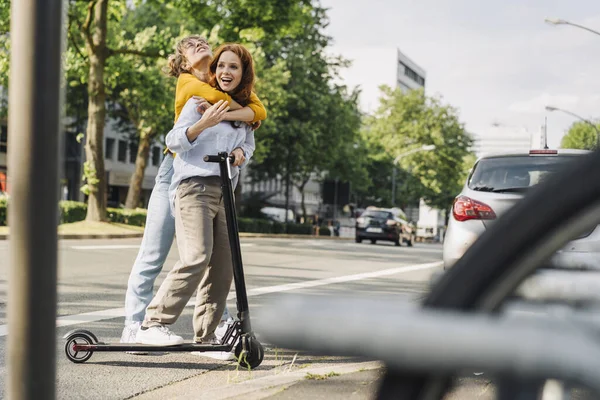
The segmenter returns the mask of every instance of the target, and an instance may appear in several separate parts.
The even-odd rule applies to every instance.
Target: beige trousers
[[[193,319],[195,335],[194,340],[199,342],[211,339],[223,313],[233,277],[232,261],[219,176],[193,177],[182,181],[178,186],[175,199],[175,215],[176,237],[180,259],[166,277],[147,309],[143,326],[150,327],[154,325],[175,323],[195,290],[198,289]]]

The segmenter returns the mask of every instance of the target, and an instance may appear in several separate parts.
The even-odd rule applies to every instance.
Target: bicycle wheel
[[[531,193],[496,222],[493,227],[484,233],[455,265],[439,279],[423,303],[423,307],[483,312],[495,312],[506,297],[513,293],[520,283],[573,238],[600,223],[600,154],[596,152],[581,158],[551,180],[532,189]],[[382,381],[378,395],[379,399],[397,399],[426,400],[441,399],[449,386],[451,377],[436,377],[398,371],[388,371]]]

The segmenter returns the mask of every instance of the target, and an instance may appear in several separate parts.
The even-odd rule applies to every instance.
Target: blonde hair
[[[175,53],[169,55],[168,59],[168,63],[165,71],[169,76],[178,77],[182,73],[190,72],[189,70],[184,68],[183,65],[187,60],[184,54],[184,52],[188,46],[189,43],[193,41],[206,41],[205,37],[198,35],[191,35],[181,39],[175,47]]]

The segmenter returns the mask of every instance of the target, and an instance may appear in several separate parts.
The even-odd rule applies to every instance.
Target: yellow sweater
[[[213,104],[221,100],[231,102],[231,96],[226,93],[221,91],[198,79],[194,75],[187,73],[182,73],[178,78],[177,82],[175,100],[175,120],[176,122],[184,106],[189,99],[194,96],[199,96],[205,98],[209,103]],[[267,115],[266,109],[256,94],[252,93],[250,97],[250,102],[248,105],[255,113],[252,123],[266,119]]]

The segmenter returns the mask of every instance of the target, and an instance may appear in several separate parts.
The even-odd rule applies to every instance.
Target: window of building
[[[159,147],[153,147],[152,154],[152,165],[155,166],[159,166],[161,159],[161,148]]]
[[[6,125],[2,125],[1,127],[0,125],[0,152],[5,153],[7,152],[7,146],[8,138],[7,127]]]
[[[121,162],[126,162],[127,152],[127,142],[122,140],[119,140],[118,145],[118,161]]]
[[[130,142],[130,146],[129,161],[130,163],[135,164],[137,156],[138,147],[138,143]]]
[[[407,76],[411,79],[416,82],[418,78],[418,76],[416,72],[411,69],[407,67],[405,67],[405,75]]]
[[[106,138],[105,151],[105,159],[112,160],[113,160],[114,154],[115,143],[115,139],[111,138]]]
[[[402,68],[404,68],[404,75],[420,85],[420,86],[424,86],[425,82],[424,78],[419,75],[419,74],[409,67],[401,63],[400,62]]]

